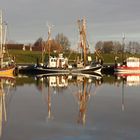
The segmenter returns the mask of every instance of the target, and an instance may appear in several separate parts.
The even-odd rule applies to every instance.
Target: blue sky
[[[76,44],[78,40],[78,31],[77,20],[86,17],[87,23],[87,33],[90,44],[94,44],[100,40],[112,40],[121,41],[123,32],[126,34],[126,40],[130,40],[139,41],[140,37],[140,0],[11,0],[0,0],[0,7],[3,11],[5,20],[8,22],[9,29],[8,32],[8,39],[21,43],[24,42],[26,43],[33,42],[40,37],[47,39],[47,34],[48,30],[46,24],[47,22],[54,25],[52,32],[52,37],[55,37],[59,33],[63,33],[68,37],[72,44]]]

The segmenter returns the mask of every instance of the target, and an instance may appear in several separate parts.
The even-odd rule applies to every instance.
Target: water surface
[[[72,76],[64,75],[62,76],[53,76],[37,78],[38,77],[17,77],[10,86],[9,93],[5,93],[5,105],[1,99],[2,106],[7,106],[6,107],[6,121],[4,118],[5,111],[1,111],[1,115],[2,121],[1,126],[1,140],[60,140],[94,140],[92,139],[101,140],[140,140],[140,120],[139,122],[140,115],[140,86],[139,84],[135,85],[136,84],[131,85],[127,84],[127,79],[118,79],[113,76],[109,77],[105,76],[101,78],[90,77],[90,78],[83,76]],[[4,90],[8,91],[8,86],[4,85]],[[1,83],[6,83],[5,81],[1,80]]]

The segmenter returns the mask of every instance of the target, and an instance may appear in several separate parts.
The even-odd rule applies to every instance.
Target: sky
[[[111,40],[116,41],[121,41],[123,33],[125,33],[126,39],[128,41],[139,41],[140,37],[140,0],[0,0],[0,7],[3,11],[4,19],[8,24],[8,39],[20,43],[31,43],[36,41],[40,37],[47,40],[47,31],[48,33],[47,23],[54,25],[52,31],[52,38],[54,38],[58,33],[62,33],[69,38],[71,44],[77,44],[79,36],[78,29],[77,20],[85,17],[87,24],[87,38],[90,44],[95,44],[99,41],[107,41]]]

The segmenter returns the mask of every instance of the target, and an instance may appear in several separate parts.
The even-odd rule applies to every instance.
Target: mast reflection
[[[53,118],[52,111],[51,106],[52,108],[52,92],[51,92],[52,90],[54,94],[61,92],[64,89],[62,88],[67,88],[68,86],[68,78],[70,78],[66,75],[45,75],[42,77],[37,77],[37,82],[38,88],[41,92],[44,99],[45,99],[45,103],[47,103],[47,105],[48,111],[47,109],[48,114],[47,116],[47,120],[52,120]]]
[[[78,93],[77,94],[78,99],[79,111],[78,121],[76,122],[83,124],[85,124],[86,120],[86,113],[88,101],[90,97],[90,92],[87,91],[88,86],[87,83],[88,82],[86,78],[84,76],[83,79],[81,82],[81,87]]]
[[[41,88],[38,89],[41,89],[42,96],[43,96],[47,105],[48,111],[47,109],[48,115],[47,116],[47,120],[53,119],[54,117],[52,114],[52,93],[57,94],[58,92],[58,94],[63,90],[67,89],[70,84],[76,85],[77,86],[79,91],[75,93],[77,94],[73,95],[76,96],[78,103],[78,116],[77,123],[80,124],[85,124],[86,122],[86,116],[88,104],[90,97],[90,91],[93,83],[96,87],[102,83],[102,76],[96,75],[92,75],[92,78],[91,75],[87,75],[83,74],[85,75],[55,75],[39,77],[37,79],[39,88],[41,84]],[[44,90],[45,88],[46,86],[46,90]],[[40,81],[42,82],[39,82]]]
[[[10,92],[12,87],[14,87],[15,83],[15,78],[13,77],[0,77],[0,138],[2,137],[3,129],[5,125],[5,124],[7,121],[7,115],[8,101],[9,103],[8,99],[11,98],[8,96],[10,96],[9,92]]]
[[[86,77],[86,75],[79,75],[81,76],[77,76],[77,82],[79,89],[78,93],[77,91],[78,106],[79,110],[77,122],[80,124],[85,125],[86,121],[86,117],[88,105],[88,103],[90,99],[91,94],[90,91],[93,83],[92,79],[93,81],[93,77]],[[102,78],[100,77],[96,77],[98,76],[94,77],[94,81],[95,87],[96,87],[102,83]]]

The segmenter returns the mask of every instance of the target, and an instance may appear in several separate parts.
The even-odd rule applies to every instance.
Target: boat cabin
[[[140,58],[132,57],[130,57],[126,59],[126,63],[127,67],[140,67]]]
[[[59,54],[59,56],[57,57],[50,57],[49,62],[49,67],[54,68],[66,68],[67,65],[68,67],[68,59],[63,57],[63,54]]]

